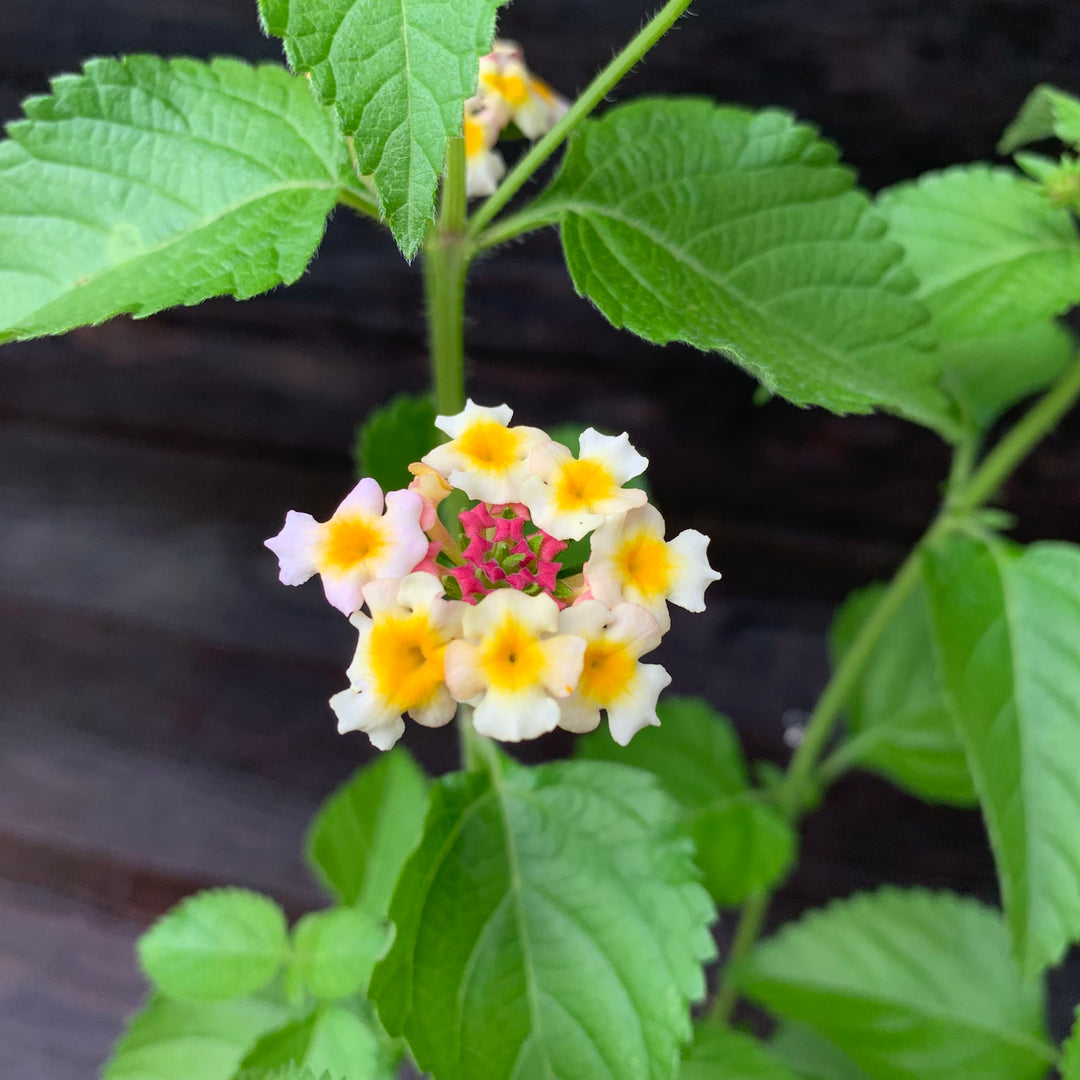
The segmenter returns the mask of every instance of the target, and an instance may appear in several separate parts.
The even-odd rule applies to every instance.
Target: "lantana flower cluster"
[[[497,39],[491,53],[481,58],[477,93],[465,105],[464,134],[466,154],[466,194],[472,198],[492,194],[506,171],[504,159],[495,147],[502,133],[512,125],[527,139],[536,139],[546,133],[567,111],[569,104],[546,83],[527,69],[521,47],[513,42]]]
[[[666,541],[664,520],[641,488],[624,486],[648,466],[624,433],[616,438],[585,429],[576,455],[540,429],[513,425],[510,407],[483,408],[470,401],[460,414],[436,418],[449,440],[409,467],[414,479],[406,489],[385,493],[371,478],[362,479],[326,523],[291,510],[280,533],[265,543],[279,557],[281,582],[296,586],[319,573],[328,602],[350,618],[360,637],[348,675],[350,686],[330,699],[341,732],[364,731],[376,747],[387,750],[403,735],[405,715],[432,728],[449,723],[461,702],[470,705],[476,731],[503,741],[528,740],[559,727],[579,733],[595,730],[605,712],[612,735],[623,746],[645,725],[658,725],[656,702],[671,678],[661,665],[642,662],[670,627],[668,603],[702,612],[706,588],[720,576],[707,563],[708,537],[692,529]],[[574,567],[570,547],[588,539],[588,559]]]

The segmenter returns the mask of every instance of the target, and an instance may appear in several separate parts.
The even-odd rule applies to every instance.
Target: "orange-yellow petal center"
[[[594,504],[613,495],[618,488],[613,474],[601,463],[587,459],[567,461],[563,466],[555,483],[554,500],[558,510],[565,512],[591,509]]]
[[[428,703],[445,679],[444,663],[446,643],[432,628],[428,619],[422,612],[408,616],[378,618],[373,625],[370,640],[370,660],[377,694],[403,712]]]
[[[647,598],[661,598],[666,596],[670,590],[674,569],[673,562],[666,543],[660,538],[645,532],[639,532],[626,537],[616,556],[616,565],[624,586],[634,586]]]
[[[326,524],[321,553],[321,570],[340,573],[349,571],[362,562],[378,556],[384,551],[387,540],[379,520],[367,517],[348,516],[332,519]]]
[[[520,75],[502,75],[496,72],[486,72],[482,77],[482,82],[489,91],[501,97],[512,106],[519,106],[527,102],[529,97],[527,84]]]
[[[512,616],[507,616],[481,646],[479,661],[489,686],[493,690],[510,693],[518,693],[536,684],[539,680],[544,668],[544,652],[535,634]]]
[[[506,470],[515,464],[518,456],[520,440],[515,432],[492,420],[482,419],[471,424],[455,442],[455,449],[476,469],[498,473]]]
[[[634,674],[636,661],[630,654],[625,644],[601,639],[588,644],[585,652],[583,669],[578,688],[584,698],[598,705],[604,705],[616,701],[629,687]]]
[[[464,123],[464,132],[465,150],[467,158],[474,158],[485,149],[485,132],[482,124],[466,115]]]

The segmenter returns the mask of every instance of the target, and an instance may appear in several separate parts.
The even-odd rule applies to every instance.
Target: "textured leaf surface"
[[[1035,88],[1026,100],[1017,117],[1005,132],[998,146],[999,152],[1003,154],[1011,153],[1020,147],[1053,136],[1080,149],[1080,100],[1048,84],[1044,84]]]
[[[289,1014],[283,1006],[255,998],[211,1004],[185,1003],[158,997],[137,1014],[115,1047],[111,1058],[101,1074],[101,1080],[211,1080],[232,1080],[246,1053],[263,1034],[283,1023]]]
[[[1057,961],[1069,943],[1080,937],[1080,845],[1077,840],[1080,817],[1080,643],[1080,547],[1054,543],[1037,544],[1025,550],[956,539],[928,559],[927,570],[935,636],[949,704],[966,746],[995,857],[1008,924],[1023,968],[1030,976]]]
[[[375,478],[384,491],[406,487],[413,480],[408,470],[409,464],[417,462],[444,438],[434,427],[435,409],[429,396],[399,394],[386,404],[375,409],[368,415],[358,433],[355,451],[358,474]]]
[[[877,1080],[1041,1080],[1051,1066],[1056,1052],[1045,1040],[1041,989],[1036,982],[1024,983],[1010,953],[1008,936],[998,913],[975,902],[944,894],[887,889],[834,903],[793,923],[759,946],[735,972],[740,985],[748,995],[782,1017],[811,1025]]]
[[[358,905],[375,918],[386,918],[391,898],[403,864],[419,842],[428,803],[428,780],[406,750],[400,747],[380,756],[374,763],[359,770],[327,800],[312,823],[307,845],[308,859],[313,871],[341,904]]]
[[[684,1058],[678,1074],[678,1080],[798,1080],[797,1076],[771,1054],[767,1048],[750,1036],[718,1024],[703,1023],[696,1029],[694,1042]]]
[[[921,284],[917,295],[930,307],[948,384],[969,413],[984,426],[1018,398],[1047,384],[1061,369],[1071,353],[1069,334],[1051,321],[1080,302],[1080,239],[1071,213],[1051,204],[1036,184],[1009,169],[972,165],[932,174],[882,193],[877,204],[889,223],[889,236],[902,245]]]
[[[538,221],[560,222],[566,260],[578,291],[593,301],[610,321],[658,344],[680,339],[703,349],[723,352],[757,376],[765,386],[798,404],[819,404],[839,412],[867,412],[879,406],[944,429],[952,425],[937,385],[940,372],[924,338],[925,308],[908,294],[915,284],[900,264],[902,252],[882,238],[884,227],[830,145],[819,140],[814,130],[778,112],[752,113],[699,100],[657,99],[617,107],[575,136],[556,180],[534,208]]]
[[[210,63],[133,55],[122,60],[89,60],[82,75],[55,78],[50,95],[25,102],[26,119],[9,124],[0,153],[0,341],[58,333],[127,312],[141,317],[170,306],[195,303],[223,293],[244,299],[301,276],[323,235],[326,218],[344,185],[349,159],[329,112],[313,101],[304,81],[273,65],[254,68],[230,59]]]
[[[436,786],[423,841],[404,871],[390,912],[398,930],[393,946],[372,977],[371,996],[389,1033],[405,1036],[420,1068],[448,1080],[668,1080],[674,1073],[681,1046],[691,1035],[688,1006],[705,992],[701,964],[714,950],[708,928],[713,910],[692,866],[689,842],[675,833],[679,811],[648,774],[601,762],[569,762],[525,770],[506,762],[485,773],[447,777]]]
[[[326,1000],[340,999],[365,990],[375,963],[387,942],[387,928],[361,908],[337,908],[326,911],[311,913],[301,918],[294,929],[294,960],[300,978],[314,996]]]
[[[360,172],[373,177],[388,222],[404,254],[411,258],[419,248],[433,214],[435,196],[449,138],[462,132],[464,101],[476,91],[479,58],[491,49],[497,0],[299,0],[259,0],[263,24],[269,33],[284,39],[287,58],[296,72],[309,73],[319,101],[335,107],[343,133],[353,137]]]
[[[312,1071],[294,1064],[290,1064],[281,1068],[247,1070],[241,1074],[239,1080],[337,1080],[324,1073],[322,1077],[318,1077]]]
[[[264,986],[287,959],[289,946],[285,917],[279,906],[267,897],[242,889],[218,889],[201,892],[180,903],[143,935],[138,944],[140,962],[149,978],[168,996],[190,1001],[217,1001],[244,996]]]
[[[925,585],[920,581],[889,623],[866,664],[846,707],[851,723],[851,736],[845,745],[845,759],[890,778],[898,786],[926,800],[960,806],[975,806],[977,800],[964,749],[950,713],[937,667]],[[831,632],[831,648],[834,664],[838,664],[884,593],[884,586],[875,585],[852,594],[837,613]]]
[[[249,1071],[270,1070],[293,1064],[321,1077],[324,1073],[347,1080],[392,1080],[395,1070],[378,1034],[355,1012],[345,1007],[335,1006],[285,1026],[264,1036],[245,1058],[242,1068]]]
[[[790,825],[750,787],[741,745],[730,721],[701,699],[666,697],[657,710],[662,726],[643,729],[625,748],[617,745],[605,728],[579,740],[577,751],[579,758],[626,763],[654,774],[668,793],[685,808],[684,820],[695,841],[696,860],[704,875],[704,883],[717,903],[734,905],[781,880],[794,861],[797,839]]]
[[[869,1080],[866,1073],[860,1069],[837,1047],[823,1038],[814,1029],[784,1020],[768,1044],[772,1053],[791,1068],[804,1080]]]

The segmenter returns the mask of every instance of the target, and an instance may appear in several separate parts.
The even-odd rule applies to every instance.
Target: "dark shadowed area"
[[[292,507],[325,517],[351,484],[351,432],[368,411],[400,389],[422,389],[427,374],[418,278],[376,228],[341,209],[311,270],[297,286],[239,306],[230,300],[0,349],[0,1037],[6,1080],[87,1080],[144,992],[131,946],[148,922],[189,891],[227,881],[267,890],[295,914],[323,902],[299,855],[304,826],[322,797],[371,753],[363,736],[337,737],[326,699],[343,685],[354,634],[313,585],[292,591],[277,584],[273,557],[261,546]],[[846,419],[776,403],[754,406],[752,382],[723,360],[678,347],[660,350],[615,331],[571,289],[553,233],[492,254],[473,275],[468,336],[470,393],[484,403],[510,402],[529,425],[578,420],[629,433],[650,459],[654,495],[675,530],[692,525],[713,536],[713,563],[725,572],[706,616],[677,618],[662,653],[680,692],[702,694],[735,720],[753,757],[786,761],[785,730],[809,710],[827,675],[824,635],[832,610],[849,590],[889,574],[933,513],[948,454],[933,435],[887,417]],[[1080,90],[1080,23],[1071,0],[703,0],[618,93],[685,92],[790,109],[837,140],[872,189],[953,162],[986,159],[1027,91],[1041,80]],[[772,912],[776,921],[831,897],[885,882],[928,885],[995,899],[993,867],[978,814],[927,807],[862,774],[842,781],[806,823],[803,861]],[[21,100],[88,55],[143,51],[277,59],[278,47],[260,35],[250,0],[5,0],[0,18],[0,115],[15,118]],[[579,89],[649,13],[637,0],[513,0],[501,27],[526,44],[531,65],[566,93]],[[1020,518],[1018,537],[1080,539],[1080,415],[1073,415],[1014,476],[1003,504]],[[454,734],[410,728],[406,744],[435,773],[455,766]],[[1080,966],[1073,960],[1051,977],[1055,1033],[1064,1030],[1080,993]],[[553,737],[527,754],[565,754],[570,742]]]

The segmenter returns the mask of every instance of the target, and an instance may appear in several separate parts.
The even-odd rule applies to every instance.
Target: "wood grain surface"
[[[295,914],[322,902],[298,857],[304,826],[320,799],[370,753],[363,737],[338,738],[325,699],[342,686],[353,633],[311,587],[283,589],[262,543],[291,507],[325,515],[349,486],[351,432],[367,411],[399,389],[423,387],[426,369],[418,278],[376,229],[345,211],[336,214],[319,258],[299,285],[241,305],[225,301],[0,349],[0,1042],[5,1080],[87,1080],[144,992],[131,947],[141,928],[186,893],[227,881],[267,890]],[[489,257],[475,269],[469,303],[469,391],[481,401],[512,401],[527,424],[575,419],[630,433],[650,457],[654,491],[675,529],[693,525],[712,535],[714,561],[726,574],[703,618],[678,617],[662,653],[680,691],[703,694],[735,719],[754,757],[785,760],[784,729],[805,715],[827,676],[824,637],[832,609],[848,590],[889,574],[934,510],[947,454],[932,435],[885,417],[845,419],[781,404],[751,405],[752,383],[729,364],[680,347],[657,350],[613,330],[571,290],[554,236],[541,235]],[[953,161],[985,158],[1028,88],[1043,79],[1077,87],[1080,26],[1069,0],[748,0],[740,4],[706,0],[632,76],[622,94],[680,90],[753,105],[780,104],[821,126],[874,188]],[[978,815],[925,807],[868,776],[843,780],[806,824],[803,863],[774,908],[775,921],[834,896],[886,882],[946,887],[994,900],[994,875]],[[277,46],[260,37],[250,0],[5,0],[0,18],[0,114],[15,117],[19,101],[90,54],[140,51],[277,58]],[[648,12],[628,0],[514,0],[503,28],[526,42],[533,65],[567,93],[581,86]],[[1017,536],[1080,539],[1080,417],[1072,416],[1015,476],[1002,500],[1020,519]],[[1054,1030],[1060,1035],[1080,994],[1080,966],[1073,959],[1051,977]],[[411,729],[406,741],[433,773],[453,767],[453,735]],[[567,753],[569,740],[553,736],[523,751],[530,758]]]

